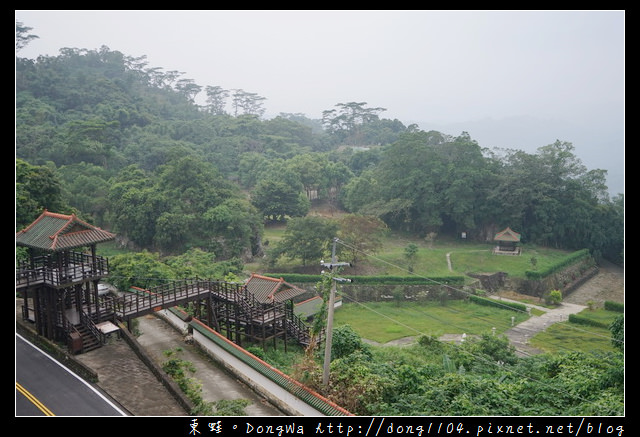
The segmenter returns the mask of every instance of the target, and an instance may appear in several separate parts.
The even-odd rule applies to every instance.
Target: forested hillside
[[[270,120],[262,118],[267,100],[256,94],[201,85],[181,77],[181,73],[147,65],[145,58],[133,58],[103,46],[97,50],[63,48],[56,57],[16,58],[16,197],[18,230],[35,219],[44,207],[57,212],[74,212],[86,220],[113,231],[132,247],[175,256],[193,248],[216,254],[216,260],[247,259],[264,253],[261,237],[264,222],[306,216],[313,201],[324,201],[353,213],[382,219],[390,228],[409,231],[422,236],[432,233],[455,235],[465,231],[468,238],[484,241],[506,225],[521,232],[523,241],[569,249],[589,248],[594,254],[621,263],[623,254],[623,196],[609,199],[603,170],[585,168],[574,154],[570,138],[540,147],[535,155],[516,150],[487,150],[463,132],[454,136],[383,118],[384,108],[371,107],[365,102],[338,103],[324,112],[322,120],[312,120],[301,114],[283,114]],[[197,105],[195,96],[205,93],[207,105]]]
[[[586,168],[576,156],[569,138],[540,146],[536,153],[485,148],[464,132],[455,135],[426,130],[382,117],[386,109],[359,102],[338,102],[317,121],[300,114],[282,114],[271,119],[264,118],[266,99],[256,94],[195,83],[178,72],[164,70],[105,47],[95,50],[64,48],[58,56],[22,59],[19,49],[29,41],[28,27],[16,26],[16,230],[32,222],[44,210],[72,214],[117,234],[119,243],[133,249],[110,259],[110,281],[121,290],[133,285],[149,287],[170,279],[200,277],[224,279],[243,272],[243,263],[266,254],[269,261],[285,255],[301,265],[316,263],[336,234],[356,252],[378,249],[387,228],[430,240],[434,235],[459,237],[463,231],[469,240],[490,242],[495,232],[508,226],[520,233],[523,242],[570,250],[588,248],[593,256],[622,264],[624,241],[624,196],[609,198],[603,170]],[[526,359],[517,358],[506,339],[488,334],[457,347],[425,335],[411,348],[370,348],[348,326],[336,329],[331,367],[334,379],[330,388],[320,385],[321,370],[311,351],[293,370],[297,378],[358,415],[624,415],[624,357],[622,317],[613,342],[617,350],[609,354],[544,354]],[[332,221],[307,213],[315,201],[349,212]],[[263,241],[264,225],[275,221],[287,226],[278,245]],[[203,92],[207,104],[196,104]]]

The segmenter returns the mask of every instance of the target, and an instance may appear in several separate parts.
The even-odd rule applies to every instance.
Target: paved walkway
[[[545,330],[551,325],[555,323],[567,321],[570,314],[580,313],[586,306],[563,302],[555,308],[551,309],[529,304],[524,304],[528,307],[537,309],[544,312],[539,316],[533,315],[527,320],[518,324],[505,332],[511,343],[515,347],[517,356],[528,356],[542,353],[542,351],[533,347],[528,344],[529,339],[535,335]],[[495,299],[513,302],[515,302],[504,298],[494,297]]]
[[[182,335],[167,322],[152,315],[137,318],[141,335],[136,339],[154,359],[159,364],[167,360],[166,351],[179,349],[175,357],[190,362],[195,367],[195,372],[189,376],[201,384],[203,399],[208,402],[213,402],[221,400],[246,399],[252,403],[244,409],[248,416],[280,416],[284,414],[267,402],[264,398],[260,397],[251,389],[224,370],[196,346],[186,343]]]

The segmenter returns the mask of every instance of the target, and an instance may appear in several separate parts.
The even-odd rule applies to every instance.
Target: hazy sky
[[[39,37],[17,54],[22,57],[57,56],[60,48],[98,49],[103,45],[133,57],[146,56],[148,66],[183,72],[182,78],[193,79],[198,86],[220,86],[225,89],[241,89],[265,97],[266,118],[282,113],[304,113],[310,118],[321,118],[323,110],[334,109],[337,103],[366,102],[369,107],[387,108],[380,116],[454,135],[466,130],[482,147],[505,147],[530,151],[558,140],[571,142],[587,167],[608,169],[609,185],[614,193],[623,192],[624,145],[625,11],[427,11],[420,10],[332,11],[235,11],[195,10],[173,11],[16,11],[16,20],[32,28],[31,33]]]

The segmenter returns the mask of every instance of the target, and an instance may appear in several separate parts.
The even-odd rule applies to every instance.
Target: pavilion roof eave
[[[16,233],[16,245],[49,252],[57,252],[82,247],[90,246],[116,239],[114,234],[91,225],[77,218],[75,214],[67,215],[49,212],[45,210],[37,219],[24,229]]]
[[[496,241],[509,242],[513,242],[515,243],[520,241],[521,235],[513,230],[509,227],[508,227],[502,231],[495,234],[494,239]]]

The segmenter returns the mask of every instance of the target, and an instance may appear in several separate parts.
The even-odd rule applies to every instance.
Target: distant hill
[[[537,148],[551,144],[558,140],[569,142],[573,144],[576,154],[588,169],[603,169],[608,171],[607,181],[610,195],[624,193],[624,138],[617,132],[603,131],[600,125],[590,126],[580,126],[557,119],[544,119],[526,116],[516,116],[498,119],[489,118],[451,123],[426,122],[422,121],[415,122],[421,129],[438,131],[451,135],[458,135],[464,130],[482,147],[491,149],[496,148],[505,148],[522,150],[534,154]]]

